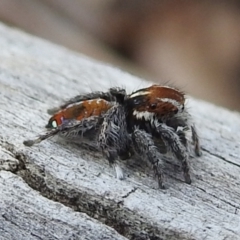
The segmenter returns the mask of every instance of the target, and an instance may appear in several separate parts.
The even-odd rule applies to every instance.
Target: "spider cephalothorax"
[[[25,146],[32,146],[32,145],[55,135],[59,135],[69,141],[77,143],[83,143],[95,148],[100,149],[109,161],[109,163],[115,167],[117,178],[121,179],[123,178],[123,174],[116,162],[118,157],[122,159],[129,157],[130,151],[130,139],[127,133],[125,113],[124,107],[115,101],[115,97],[109,92],[94,92],[89,94],[77,96],[69,100],[59,107],[48,110],[48,113],[52,115],[45,127],[49,129],[46,134],[40,135],[37,139],[24,141]],[[117,88],[114,91],[124,95],[125,91]]]
[[[195,147],[195,154],[200,155],[199,141],[194,127],[187,112],[184,108],[185,99],[184,94],[177,90],[166,86],[153,85],[151,87],[138,90],[129,95],[127,95],[124,89],[116,88],[112,88],[107,92],[94,92],[84,95],[76,96],[57,108],[52,109],[48,111],[52,115],[46,127],[50,129],[46,134],[40,135],[37,139],[24,141],[25,145],[30,146],[41,141],[57,134],[71,141],[79,143],[85,143],[91,146],[97,147],[115,167],[118,179],[123,179],[123,174],[116,163],[117,159],[130,157],[132,152],[138,154],[140,158],[147,159],[152,165],[160,188],[164,188],[162,176],[162,155],[166,153],[171,152],[182,164],[185,180],[189,185],[191,182],[188,164],[188,157],[189,155],[185,130],[192,129],[192,137]]]

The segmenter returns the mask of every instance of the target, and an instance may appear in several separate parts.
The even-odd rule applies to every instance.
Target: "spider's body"
[[[23,142],[27,146],[31,146],[53,136],[58,135],[69,141],[77,143],[83,143],[95,148],[101,150],[108,160],[110,164],[114,166],[117,174],[117,178],[121,179],[123,178],[123,174],[116,161],[119,156],[121,159],[129,157],[130,138],[126,133],[126,122],[124,108],[116,102],[114,96],[107,92],[94,92],[89,94],[76,96],[59,107],[48,110],[48,113],[52,115],[45,127],[49,129],[46,134],[41,135],[37,138],[33,140],[27,140]]]
[[[91,100],[87,100],[75,103],[65,107],[65,108],[60,110],[53,115],[49,120],[49,124],[45,127],[49,128],[53,128],[61,125],[66,121],[74,119],[80,121],[87,118],[94,116],[99,116],[102,114],[106,113],[113,105],[114,104],[103,99],[95,99]]]
[[[113,88],[106,92],[94,92],[84,95],[80,95],[71,99],[58,108],[55,108],[48,111],[52,115],[46,127],[51,129],[46,134],[41,136],[35,140],[29,140],[24,142],[25,145],[30,146],[54,135],[58,134],[71,141],[96,146],[102,151],[111,164],[115,166],[117,177],[121,179],[123,175],[116,163],[118,156],[122,159],[129,157],[133,151],[141,157],[148,160],[152,165],[160,188],[164,188],[162,176],[162,155],[166,153],[171,152],[182,164],[185,180],[189,185],[191,182],[188,164],[188,157],[189,155],[185,130],[192,129],[192,138],[195,145],[195,153],[200,156],[200,151],[198,139],[194,126],[191,123],[189,115],[184,108],[185,99],[184,94],[175,89],[158,85],[154,85],[150,87],[138,90],[127,96],[125,89]]]
[[[128,126],[132,129],[137,126],[143,126],[147,132],[151,129],[146,129],[149,124],[149,127],[154,125],[154,122],[164,123],[168,125],[168,121],[174,119],[181,118],[185,115],[184,107],[185,99],[183,93],[179,92],[179,91],[169,87],[165,87],[157,85],[154,85],[149,88],[141,89],[133,93],[126,98],[125,102],[125,106],[127,110],[127,118]],[[153,136],[156,131],[152,131]]]
[[[189,173],[188,159],[189,155],[185,131],[191,129],[192,131],[192,136],[195,147],[195,151],[196,155],[200,155],[200,150],[198,138],[194,127],[191,122],[190,116],[185,109],[185,98],[183,93],[176,89],[165,86],[154,85],[148,88],[138,90],[125,98],[124,103],[128,128],[128,132],[131,133],[133,146],[135,150],[141,157],[149,160],[158,179],[159,186],[163,188],[162,171],[162,155],[171,152],[177,159],[181,161],[186,183],[191,183],[191,179]]]
[[[52,110],[53,116],[49,120],[45,128],[52,129],[62,128],[62,131],[58,132],[60,136],[70,141],[74,142],[79,143],[79,142],[84,143],[92,147],[97,148],[98,146],[98,141],[97,137],[100,131],[101,125],[103,121],[103,116],[113,105],[113,103],[103,99],[92,99],[90,100],[86,100],[77,102],[70,104],[61,109],[55,109],[56,111]],[[67,129],[64,131],[65,127]]]

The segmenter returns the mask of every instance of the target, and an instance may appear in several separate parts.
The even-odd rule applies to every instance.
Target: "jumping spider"
[[[170,152],[181,162],[185,180],[186,183],[190,184],[191,180],[189,172],[188,160],[189,156],[188,143],[185,132],[191,128],[192,134],[192,138],[195,148],[196,155],[200,156],[200,149],[198,137],[195,128],[191,122],[189,114],[184,108],[185,99],[184,94],[176,89],[170,87],[157,85],[152,85],[150,87],[138,90],[128,96],[123,88],[112,88],[107,92],[94,92],[84,95],[79,95],[69,100],[59,107],[49,110],[48,113],[52,115],[46,127],[50,129],[46,134],[40,135],[37,139],[24,141],[25,146],[30,146],[57,134],[68,140],[89,145],[98,148],[106,157],[111,165],[115,167],[117,178],[122,179],[123,174],[116,161],[118,158],[122,159],[129,158],[134,151],[141,158],[146,159],[151,163],[160,188],[164,188],[162,169],[162,155]]]

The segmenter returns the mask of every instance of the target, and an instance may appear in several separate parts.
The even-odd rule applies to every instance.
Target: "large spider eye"
[[[58,124],[57,126],[57,121],[56,120],[52,120],[50,119],[48,123],[45,127],[50,129],[55,128],[57,128]]]
[[[55,119],[54,122],[53,120],[51,124],[53,128],[57,128],[57,123]]]

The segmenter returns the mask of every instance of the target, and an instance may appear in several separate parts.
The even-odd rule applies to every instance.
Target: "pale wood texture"
[[[49,117],[46,112],[48,108],[55,107],[64,100],[77,94],[95,90],[106,90],[113,86],[124,86],[129,92],[150,84],[121,71],[70,51],[4,26],[0,24],[0,123],[0,187],[1,191],[0,202],[0,239],[122,239],[126,238],[131,239],[240,239],[240,158],[240,115],[204,102],[189,98],[188,105],[198,128],[203,150],[203,156],[199,158],[191,158],[191,167],[192,185],[185,184],[182,179],[182,173],[177,163],[167,163],[165,171],[166,190],[158,190],[151,169],[142,161],[133,158],[121,164],[128,177],[124,181],[116,180],[114,172],[100,153],[90,151],[53,139],[45,141],[31,148],[23,146],[23,140],[35,137],[39,133],[43,131]],[[111,230],[108,225],[118,231]]]

